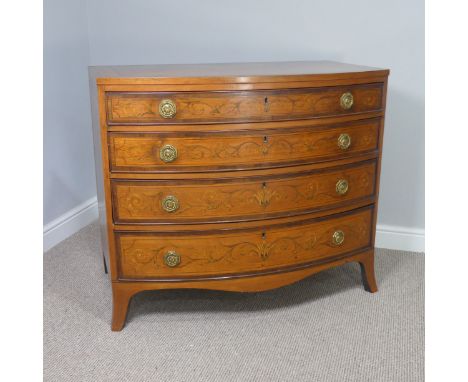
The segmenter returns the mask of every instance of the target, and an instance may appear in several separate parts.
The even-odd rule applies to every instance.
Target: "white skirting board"
[[[94,197],[87,200],[44,226],[43,231],[43,251],[45,252],[91,223],[98,218],[98,205],[97,198]]]
[[[98,218],[98,209],[97,198],[93,197],[44,226],[43,241],[44,252],[50,249],[75,233]],[[376,236],[376,247],[417,252],[424,252],[425,248],[425,234],[423,229],[402,227],[398,226],[378,225]]]
[[[425,230],[419,228],[384,225],[377,225],[375,246],[379,248],[384,248],[416,252],[425,252]]]

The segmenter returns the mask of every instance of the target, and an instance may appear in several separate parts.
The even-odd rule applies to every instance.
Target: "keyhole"
[[[262,232],[262,238],[264,241],[266,237],[266,233],[264,232]]]
[[[265,136],[263,138],[263,147],[261,149],[263,155],[267,155],[269,150],[268,138],[269,137]]]
[[[262,185],[263,188],[266,188],[267,184],[266,186],[266,182],[263,182]]]
[[[268,97],[265,97],[264,100],[264,108],[265,112],[268,112],[269,110],[269,106]]]

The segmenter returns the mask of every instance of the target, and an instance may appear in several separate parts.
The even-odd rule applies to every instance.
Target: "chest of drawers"
[[[147,290],[186,288],[214,289],[245,292],[267,290],[292,283],[319,271],[349,262],[359,262],[365,289],[371,292],[377,291],[374,273],[374,243],[388,70],[331,62],[283,62],[275,63],[91,67],[90,73],[98,196],[104,258],[110,270],[113,296],[112,330],[122,330],[130,300],[136,293]]]

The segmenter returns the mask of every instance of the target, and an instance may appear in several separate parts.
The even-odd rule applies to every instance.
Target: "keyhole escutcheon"
[[[265,112],[269,112],[270,106],[268,98],[269,97],[265,97],[264,100],[264,110]]]

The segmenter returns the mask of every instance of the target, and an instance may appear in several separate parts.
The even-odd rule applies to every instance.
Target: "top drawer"
[[[178,92],[106,92],[106,107],[107,121],[108,125],[127,124],[227,123],[303,119],[330,116],[353,114],[382,110],[382,101],[383,83],[336,87],[249,91]]]

